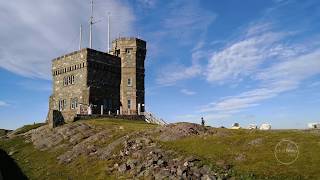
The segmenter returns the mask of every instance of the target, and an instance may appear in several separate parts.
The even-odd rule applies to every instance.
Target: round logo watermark
[[[291,140],[283,139],[275,146],[275,150],[274,153],[275,157],[279,163],[286,165],[289,165],[293,163],[298,159],[299,153],[299,148],[297,144]]]

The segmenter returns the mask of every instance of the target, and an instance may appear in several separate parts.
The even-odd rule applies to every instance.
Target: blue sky
[[[147,41],[148,45],[146,64],[146,106],[148,110],[169,122],[185,121],[198,123],[202,115],[210,126],[229,126],[236,121],[245,127],[251,123],[270,123],[275,128],[305,128],[308,122],[320,122],[320,3],[316,0],[299,1],[295,0],[247,0],[243,1],[233,0],[220,1],[194,0],[95,0],[95,19],[100,22],[94,25],[94,48],[103,51],[107,48],[106,13],[111,12],[111,37],[126,36],[137,36]],[[35,0],[31,3],[22,0],[0,2],[0,19],[2,23],[0,30],[0,128],[14,129],[24,124],[44,121],[48,107],[48,98],[51,93],[50,63],[53,58],[78,49],[79,24],[84,24],[84,44],[88,44],[88,31],[89,1],[77,0],[68,1],[60,0]]]

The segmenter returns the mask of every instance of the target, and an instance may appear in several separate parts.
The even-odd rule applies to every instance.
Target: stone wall
[[[97,119],[101,118],[101,119],[105,118],[112,119],[119,119],[120,121],[120,119],[124,120],[122,119],[129,120],[134,120],[145,121],[145,116],[141,115],[99,115],[95,114],[97,115],[77,115],[77,117],[75,117],[75,121],[82,120]]]
[[[90,88],[90,95],[89,100],[92,104],[96,105],[93,109],[93,114],[100,114],[101,106],[102,104],[104,109],[104,113],[108,113],[109,110],[113,113],[120,109],[120,93],[121,65],[121,61],[119,57],[112,56],[108,54],[90,49],[90,53],[88,53],[88,78],[87,83]]]
[[[50,109],[57,110],[61,110],[65,120],[68,121],[72,121],[76,114],[76,108],[72,109],[71,106],[71,99],[77,98],[77,104],[89,104],[89,90],[87,84],[87,59],[88,49],[82,49],[82,50],[71,53],[52,60],[53,87],[53,92],[50,105]],[[65,100],[63,104],[63,108],[59,107],[59,101]],[[65,83],[66,80],[69,81],[69,77],[73,77],[72,83],[70,82]]]
[[[145,103],[144,98],[144,78],[145,76],[144,63],[146,52],[146,42],[142,40],[135,38],[120,38],[112,41],[112,48],[111,52],[112,54],[121,58],[121,79],[120,94],[121,106],[122,104],[121,110],[122,114],[127,115],[138,114],[138,104],[140,104],[140,108]],[[130,100],[130,110],[128,107],[128,100]]]

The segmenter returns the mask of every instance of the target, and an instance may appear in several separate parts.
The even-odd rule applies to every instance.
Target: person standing
[[[201,117],[201,125],[204,126],[205,126],[205,122],[203,117]]]

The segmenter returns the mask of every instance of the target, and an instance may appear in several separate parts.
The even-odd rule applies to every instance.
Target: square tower
[[[120,102],[121,100],[120,110],[121,114],[126,115],[133,115],[138,114],[139,116],[141,112],[144,112],[145,96],[145,89],[144,85],[145,71],[144,63],[146,54],[146,41],[136,38],[126,38],[122,37],[112,41],[112,48],[110,53],[121,58],[121,72],[120,95]]]
[[[77,114],[88,114],[88,107],[92,105],[92,114],[98,114],[102,113],[101,107],[103,107],[103,113],[109,113],[107,112],[115,113],[120,107],[120,90],[121,68],[121,58],[102,52],[86,48],[81,50],[70,53],[54,59],[52,62],[53,92],[49,100],[49,112],[47,118],[49,122],[54,122],[54,112],[59,112],[61,118],[67,122],[73,121]]]

